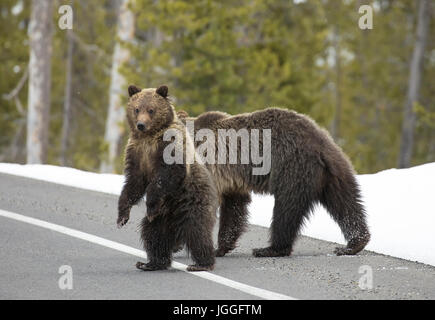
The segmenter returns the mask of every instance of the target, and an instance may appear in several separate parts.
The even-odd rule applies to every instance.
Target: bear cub
[[[177,148],[182,148],[183,157],[194,156],[195,151],[193,143],[186,133],[184,125],[178,118],[174,108],[168,98],[168,86],[161,86],[157,89],[140,89],[135,86],[128,86],[129,97],[127,112],[127,120],[131,130],[125,153],[125,174],[126,180],[119,199],[117,224],[119,228],[128,223],[131,207],[137,204],[145,193],[147,213],[141,224],[141,236],[149,261],[148,263],[138,262],[136,268],[146,271],[166,269],[170,266],[173,252],[181,246],[185,245],[195,264],[188,267],[187,271],[198,271],[213,270],[215,261],[212,234],[218,202],[217,193],[213,180],[204,165],[197,162],[189,164],[184,157],[182,163],[167,163],[165,150],[171,144]],[[181,143],[173,136],[171,141],[164,133],[173,130],[183,138]]]

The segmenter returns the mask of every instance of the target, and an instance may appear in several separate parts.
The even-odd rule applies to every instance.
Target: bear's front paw
[[[129,214],[126,214],[118,216],[117,223],[118,228],[121,228],[128,222],[129,218]]]
[[[167,267],[162,265],[158,265],[154,263],[151,262],[145,263],[139,261],[139,262],[136,263],[136,268],[141,270],[144,271],[150,271],[163,270],[167,269]]]
[[[201,266],[201,265],[196,264],[194,265],[190,265],[187,267],[187,271],[191,272],[206,271],[212,271],[214,269],[214,265]]]
[[[292,251],[290,248],[287,248],[278,250],[271,247],[267,247],[265,248],[261,248],[253,249],[253,255],[256,257],[275,257],[290,256]]]
[[[221,257],[225,256],[225,255],[229,250],[225,248],[217,248],[219,249],[215,250],[215,256],[217,257]]]

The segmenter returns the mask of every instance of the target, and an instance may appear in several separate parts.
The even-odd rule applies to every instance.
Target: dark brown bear
[[[164,158],[164,149],[176,140],[164,141],[164,133],[171,128],[183,135],[182,143],[178,145],[185,156],[195,152],[190,136],[186,136],[184,125],[179,121],[173,107],[167,97],[168,89],[165,85],[156,89],[141,89],[131,85],[128,89],[130,98],[128,103],[127,118],[131,130],[125,157],[125,171],[126,181],[119,199],[118,208],[119,213],[117,223],[120,228],[128,221],[131,208],[146,194],[147,214],[141,225],[141,236],[149,261],[148,263],[137,262],[137,268],[146,271],[165,269],[170,266],[173,251],[185,244],[195,263],[188,267],[188,271],[212,270],[215,262],[212,234],[218,202],[216,191],[213,181],[204,165],[198,163],[186,164],[185,158],[181,163],[167,164]]]
[[[248,129],[271,129],[271,169],[268,175],[253,175],[251,170],[255,167],[251,164],[214,164],[207,163],[207,167],[214,177],[220,200],[220,226],[218,236],[218,248],[215,255],[222,256],[236,247],[237,240],[246,228],[248,213],[247,207],[251,200],[250,192],[273,194],[275,199],[270,237],[270,247],[252,250],[256,257],[282,256],[291,255],[294,241],[305,219],[307,219],[315,204],[321,203],[339,225],[347,242],[347,247],[334,250],[337,255],[353,255],[362,250],[369,241],[370,236],[366,221],[366,215],[361,200],[360,192],[351,163],[342,151],[334,142],[326,130],[322,129],[310,118],[296,112],[277,108],[269,108],[264,110],[233,116],[220,112],[207,112],[196,118],[190,118],[183,112],[179,113],[182,121],[194,121],[194,133],[203,128],[212,129],[217,138],[219,129]],[[237,144],[239,155],[241,144]],[[264,142],[260,138],[260,146]]]

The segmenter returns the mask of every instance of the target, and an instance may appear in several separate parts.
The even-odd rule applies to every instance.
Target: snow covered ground
[[[435,162],[407,169],[392,169],[373,174],[356,176],[361,186],[364,201],[368,215],[368,221],[372,237],[366,249],[376,252],[423,263],[435,265]],[[0,172],[32,178],[75,187],[119,195],[121,191],[124,179],[122,175],[108,174],[98,174],[70,168],[45,165],[23,165],[0,163]],[[323,208],[318,206],[303,230],[303,234],[315,238],[344,244],[344,240],[340,230]],[[250,208],[250,223],[269,227],[274,200],[271,196],[254,195]]]

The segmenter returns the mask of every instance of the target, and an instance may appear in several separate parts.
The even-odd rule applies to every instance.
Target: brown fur
[[[218,240],[217,256],[222,256],[236,247],[236,242],[246,227],[248,211],[247,207],[250,202],[250,192],[274,194],[275,200],[269,247],[253,250],[254,256],[283,256],[291,254],[294,241],[301,227],[316,203],[320,203],[325,206],[333,218],[339,225],[348,243],[347,248],[336,248],[336,254],[355,254],[363,249],[368,242],[370,237],[358,186],[351,163],[343,152],[333,141],[329,134],[308,117],[293,111],[275,108],[269,108],[264,110],[233,116],[219,112],[207,112],[196,118],[182,117],[183,121],[194,120],[195,132],[203,128],[208,128],[214,131],[217,137],[217,129],[271,129],[272,138],[271,171],[266,175],[252,175],[252,164],[207,164],[207,167],[214,177],[220,199],[220,226]],[[240,143],[238,149],[240,155]]]
[[[125,157],[125,171],[126,181],[119,199],[118,208],[118,226],[122,227],[128,221],[131,208],[146,194],[147,215],[143,220],[141,226],[141,237],[149,259],[148,263],[137,262],[137,268],[147,271],[167,268],[171,264],[172,252],[181,245],[186,245],[196,265],[189,266],[188,271],[212,270],[214,266],[214,258],[212,234],[217,206],[217,196],[214,184],[207,170],[203,165],[196,163],[190,165],[180,164],[166,164],[163,159],[163,152],[165,148],[171,141],[163,141],[163,134],[168,129],[176,129],[183,134],[183,150],[186,155],[190,152],[195,152],[190,137],[186,137],[184,125],[178,120],[173,107],[167,99],[167,87],[160,87],[156,89],[139,89],[131,85],[128,90],[130,96],[127,112],[127,118],[131,130]],[[139,130],[139,125],[143,125],[143,130]]]

